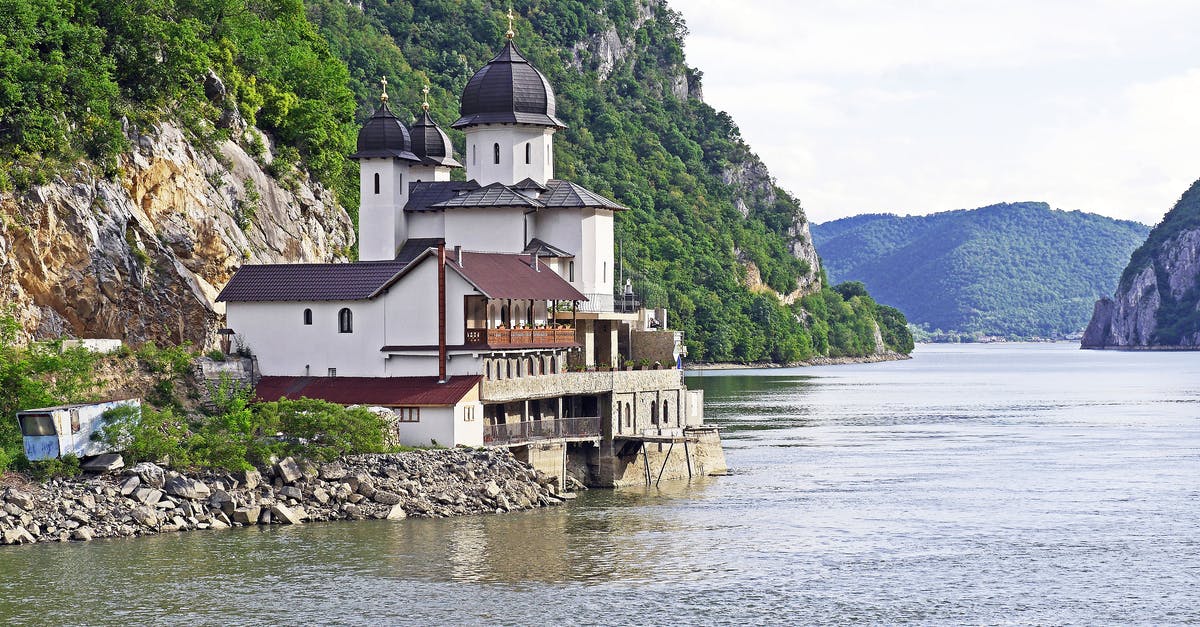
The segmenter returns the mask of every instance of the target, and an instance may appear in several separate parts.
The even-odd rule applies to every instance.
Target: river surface
[[[646,489],[587,492],[570,505],[543,511],[441,520],[384,521],[241,529],[67,545],[39,545],[0,549],[0,623],[7,624],[715,624],[787,623],[1172,624],[1200,622],[1200,353],[1097,353],[1061,345],[920,346],[911,361],[787,370],[707,372],[688,383],[706,390],[707,419],[723,426],[731,476]]]

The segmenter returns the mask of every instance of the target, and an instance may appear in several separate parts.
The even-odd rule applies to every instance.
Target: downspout
[[[439,361],[439,374],[438,383],[447,383],[447,359],[446,336],[446,259],[445,242],[438,244],[438,339]]]

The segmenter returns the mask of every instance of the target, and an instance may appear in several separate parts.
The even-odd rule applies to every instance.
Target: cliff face
[[[1200,181],[1192,187],[1151,233],[1146,243],[1134,253],[1114,297],[1102,299],[1095,304],[1094,313],[1082,340],[1082,348],[1175,348],[1200,349]]]
[[[31,338],[47,338],[60,336],[121,338],[134,344],[143,342],[212,344],[222,309],[214,300],[220,288],[241,263],[327,261],[344,258],[354,242],[351,220],[327,191],[296,176],[285,189],[239,146],[227,140],[216,146],[217,158],[193,145],[175,125],[164,124],[152,130],[127,132],[134,149],[122,156],[117,180],[100,179],[84,167],[22,194],[0,196],[0,285],[0,306],[12,309]]]

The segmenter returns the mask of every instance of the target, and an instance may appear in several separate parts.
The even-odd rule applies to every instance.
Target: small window
[[[493,149],[494,164],[500,164],[500,145],[497,143],[495,143]]]
[[[78,433],[81,427],[80,424],[80,419],[79,415],[78,410],[71,410],[70,414],[70,418],[71,428],[72,433]]]
[[[380,174],[375,172],[374,177],[374,194],[380,194]]]
[[[327,373],[328,377],[336,377],[337,375],[337,369],[335,368],[328,368]]]
[[[626,426],[632,426],[633,414],[631,404],[627,402],[625,405]]]
[[[339,321],[339,333],[353,333],[352,311],[348,308],[344,308],[339,311],[338,319]]]
[[[463,421],[475,421],[475,407],[472,405],[464,407],[463,415]]]
[[[607,263],[606,261],[602,263],[602,283],[607,282]]]
[[[312,325],[313,321],[312,310],[307,308],[303,311],[303,325]]]
[[[525,164],[531,164],[531,144],[526,142],[525,149]]]
[[[409,422],[411,423],[420,421],[420,407],[399,407],[394,409],[394,412],[397,417],[397,422]]]
[[[663,424],[669,424],[669,414],[668,403],[665,399],[662,403],[662,420]]]
[[[575,268],[574,261],[570,261],[568,267],[569,271],[569,275],[568,282],[575,282],[575,271],[574,273]]]
[[[477,163],[476,146],[473,144],[471,147],[471,155],[472,165],[476,165]]]
[[[52,419],[49,414],[33,414],[20,416],[20,425],[23,436],[52,436],[56,434]]]

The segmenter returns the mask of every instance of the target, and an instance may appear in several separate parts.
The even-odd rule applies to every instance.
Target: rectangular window
[[[52,417],[48,414],[31,414],[18,417],[23,436],[51,436],[56,435],[56,431],[54,427]]]
[[[472,405],[464,407],[463,416],[464,421],[475,421],[475,406]]]
[[[398,407],[393,410],[396,416],[398,422],[420,422],[420,407]]]
[[[380,173],[375,173],[373,178],[374,184],[374,194],[380,194]]]
[[[607,280],[607,262],[605,261],[602,265],[602,283],[606,282]]]
[[[569,271],[569,275],[568,282],[574,282],[575,280],[574,265],[574,261],[570,261],[568,267]]]
[[[72,433],[78,433],[81,428],[79,415],[78,410],[73,409],[71,412],[71,416],[70,420],[71,424],[71,429]]]
[[[327,372],[329,377],[336,377],[337,375],[337,369],[335,368],[328,368]]]

